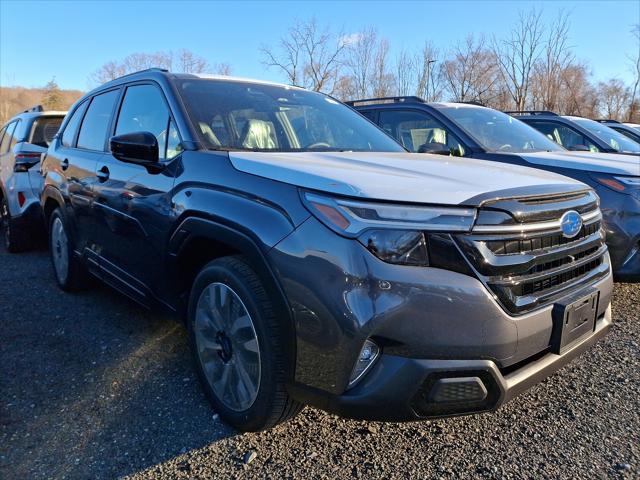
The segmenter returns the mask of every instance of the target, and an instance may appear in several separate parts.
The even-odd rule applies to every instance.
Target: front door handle
[[[108,180],[110,175],[110,172],[107,166],[103,166],[100,170],[97,171],[97,177],[100,182],[104,182]]]
[[[65,171],[68,169],[69,165],[69,161],[66,157],[61,163],[61,168],[64,172]]]

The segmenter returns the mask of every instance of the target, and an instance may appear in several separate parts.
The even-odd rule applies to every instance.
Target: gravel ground
[[[54,285],[46,252],[9,255],[0,246],[0,477],[4,479],[49,478],[255,478],[345,478],[350,477],[381,478],[640,478],[640,285],[616,284],[614,300],[615,327],[610,335],[578,360],[495,413],[455,419],[406,424],[385,424],[349,421],[309,408],[293,421],[266,433],[241,435],[222,424],[204,398],[191,366],[184,329],[171,319],[143,309],[100,284],[88,292],[75,295],[62,294]]]

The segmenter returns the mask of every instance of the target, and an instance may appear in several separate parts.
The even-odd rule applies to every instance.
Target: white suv
[[[39,169],[41,154],[45,152],[58,130],[66,112],[54,111],[44,111],[40,105],[13,116],[0,131],[0,225],[4,230],[5,245],[8,251],[17,252],[26,249],[42,228],[42,217],[39,197],[43,182]]]

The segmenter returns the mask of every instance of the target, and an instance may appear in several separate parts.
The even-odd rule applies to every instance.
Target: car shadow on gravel
[[[97,282],[90,290],[77,294],[63,294],[53,283],[47,253],[42,251],[10,255],[0,246],[0,324],[1,328],[0,385],[2,396],[0,411],[0,476],[7,478],[61,477],[112,478],[130,474],[233,435],[234,431],[220,422],[201,391],[191,364],[185,329],[175,319],[147,310]]]

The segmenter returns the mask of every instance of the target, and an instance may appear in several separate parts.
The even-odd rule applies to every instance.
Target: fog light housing
[[[371,340],[367,339],[363,345],[351,375],[349,383],[349,387],[354,386],[374,364],[380,353],[380,349],[376,343]]]

